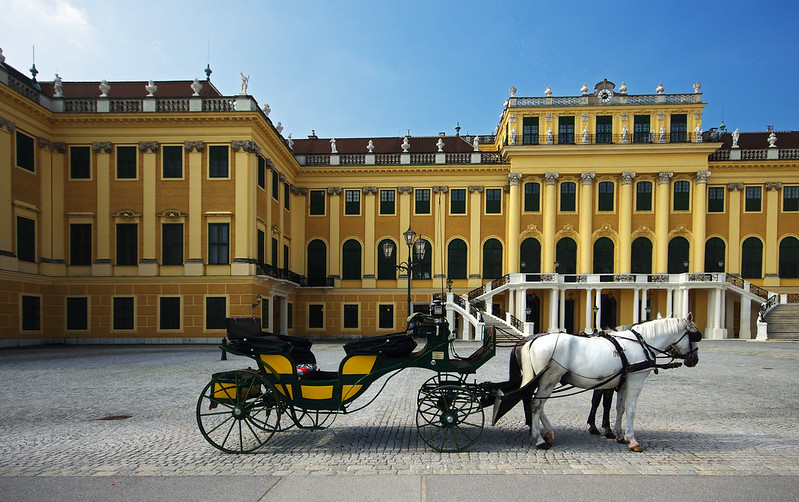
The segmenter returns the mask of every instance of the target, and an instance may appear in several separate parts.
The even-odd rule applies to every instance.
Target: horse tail
[[[524,387],[535,378],[535,373],[532,362],[532,349],[533,341],[528,342],[522,347],[520,356],[522,379],[520,387]]]

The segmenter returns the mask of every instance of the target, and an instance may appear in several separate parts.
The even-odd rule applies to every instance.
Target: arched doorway
[[[321,239],[315,239],[308,244],[308,261],[307,265],[308,281],[308,286],[327,286],[327,278],[326,265],[327,261],[326,250],[326,244]]]

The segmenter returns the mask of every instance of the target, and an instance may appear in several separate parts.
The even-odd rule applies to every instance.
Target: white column
[[[518,318],[524,322],[527,322],[527,316],[526,311],[527,307],[526,298],[526,290],[527,289],[523,288],[517,291],[518,296],[517,305],[517,312],[519,312]]]
[[[550,290],[549,312],[548,331],[551,332],[558,332],[557,320],[558,322],[558,307],[559,301],[558,296],[558,290],[554,288]]]
[[[752,335],[750,326],[751,324],[751,302],[749,299],[742,296],[741,298],[740,321],[740,332],[739,337],[742,339],[751,339]]]
[[[559,321],[558,325],[559,329],[565,329],[565,302],[566,298],[565,291],[562,291],[560,295],[559,310]]]
[[[590,333],[593,331],[592,320],[593,290],[589,289],[586,291],[585,312],[585,332]]]
[[[595,327],[594,331],[601,329],[600,325],[601,313],[602,315],[601,306],[601,290],[597,290],[595,300],[595,307],[597,307],[596,313],[594,317],[594,327]]]
[[[673,295],[674,291],[671,289],[665,289],[667,301],[666,312],[666,313],[665,317],[669,317],[672,316],[673,312]]]
[[[639,315],[641,307],[640,303],[639,294],[639,289],[634,287],[633,294],[634,292],[633,307],[633,324],[637,324],[639,321]]]
[[[678,315],[681,317],[687,317],[689,310],[689,289],[686,287],[680,289],[680,311]]]
[[[642,291],[642,295],[640,307],[640,318],[644,321],[648,321],[646,309],[648,305],[648,289],[644,288]]]

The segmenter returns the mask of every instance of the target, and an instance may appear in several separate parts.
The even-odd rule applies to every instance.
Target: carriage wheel
[[[444,385],[431,390],[421,398],[416,415],[417,429],[424,442],[433,449],[444,452],[456,452],[465,450],[473,444],[481,435],[484,425],[484,413],[476,396],[468,389],[455,385]]]
[[[425,381],[420,387],[417,396],[417,405],[419,405],[426,394],[438,387],[445,385],[451,385],[459,386],[465,383],[466,375],[457,373],[437,373]]]
[[[246,370],[238,370],[215,375],[202,392],[198,400],[196,414],[200,431],[207,441],[216,448],[229,453],[244,453],[253,451],[265,444],[280,427],[281,403],[273,386],[257,372]]]

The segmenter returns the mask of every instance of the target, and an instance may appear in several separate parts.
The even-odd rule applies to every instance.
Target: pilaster
[[[92,144],[92,149],[96,155],[97,177],[96,186],[97,214],[96,212],[97,223],[96,236],[97,234],[96,258],[92,265],[92,276],[112,276],[112,264],[110,254],[111,231],[110,190],[110,177],[111,173],[110,154],[112,147],[111,142],[96,142]]]
[[[469,206],[470,229],[469,258],[468,270],[472,273],[469,274],[469,288],[481,286],[482,282],[482,273],[480,257],[482,248],[481,235],[481,220],[482,210],[481,203],[484,190],[484,186],[479,186],[473,185],[468,188],[470,194],[469,198],[470,208]]]
[[[156,239],[158,232],[156,209],[156,188],[157,174],[156,159],[159,146],[158,142],[139,142],[139,149],[142,153],[141,176],[143,188],[142,198],[142,256],[138,268],[138,275],[143,276],[156,276],[158,271],[156,248]]]
[[[545,184],[543,198],[544,213],[543,230],[543,242],[541,271],[544,273],[551,273],[555,272],[554,266],[556,245],[555,241],[556,229],[557,203],[557,186],[558,172],[545,173]]]
[[[779,215],[780,193],[782,186],[782,182],[767,182],[765,185],[766,194],[765,201],[765,208],[766,216],[765,220],[766,226],[764,250],[764,286],[767,288],[772,287],[776,287],[780,285],[779,272],[779,260],[778,256],[779,252],[779,238],[777,224]]]
[[[592,273],[592,247],[591,243],[592,231],[593,201],[593,184],[596,174],[593,172],[583,172],[581,175],[581,181],[579,215],[579,243],[578,247],[579,251],[579,264],[578,273]]]
[[[507,208],[508,216],[506,220],[507,251],[506,272],[516,272],[520,270],[519,258],[520,248],[519,237],[520,239],[520,215],[522,208],[520,201],[520,182],[522,177],[520,173],[511,173],[507,176],[510,190]]]
[[[375,232],[376,210],[376,196],[378,192],[377,187],[363,187],[362,191],[364,195],[364,242],[363,280],[362,287],[367,288],[376,288],[376,251]]]
[[[693,194],[692,228],[693,240],[693,258],[692,260],[694,272],[703,272],[705,260],[706,224],[707,216],[706,211],[707,205],[706,201],[707,195],[707,179],[711,176],[711,171],[697,171],[696,178]]]
[[[729,192],[729,197],[728,220],[729,224],[728,231],[728,246],[727,244],[728,259],[726,264],[726,268],[727,273],[740,274],[741,267],[740,260],[740,228],[741,206],[741,195],[744,188],[744,183],[729,183],[727,187]]]
[[[330,214],[329,219],[330,223],[329,232],[330,237],[329,252],[329,260],[330,266],[329,275],[339,280],[341,276],[341,260],[340,256],[341,250],[340,234],[341,224],[341,207],[340,209],[342,187],[328,187],[327,191],[329,202]]]
[[[15,252],[12,244],[13,228],[12,194],[11,183],[0,183],[0,269],[11,269],[11,261],[15,262]],[[0,123],[0,152],[12,152],[12,139],[16,126],[11,122],[3,119]],[[11,179],[13,155],[7,154],[0,156],[0,179],[7,180]]]
[[[633,201],[633,196],[632,183],[635,177],[635,172],[621,172],[621,182],[619,201],[619,231],[618,235],[619,241],[619,268],[618,272],[622,274],[628,274],[631,270],[631,244]],[[637,318],[637,308],[635,317]]]
[[[234,165],[232,170],[235,174],[235,217],[233,223],[235,227],[235,238],[232,243],[231,255],[234,257],[231,264],[231,275],[254,275],[257,250],[257,228],[254,181],[257,164],[256,154],[261,150],[251,141],[232,141],[231,146],[233,153]]]
[[[667,273],[668,269],[668,237],[670,189],[673,172],[659,172],[657,184],[655,201],[656,205],[655,220],[655,266],[654,273]]]
[[[184,148],[188,153],[188,162],[186,173],[189,183],[189,205],[188,228],[188,258],[184,266],[184,274],[188,276],[200,276],[204,274],[203,249],[202,237],[203,233],[203,225],[202,192],[204,175],[203,160],[204,143],[200,141],[184,142]]]

